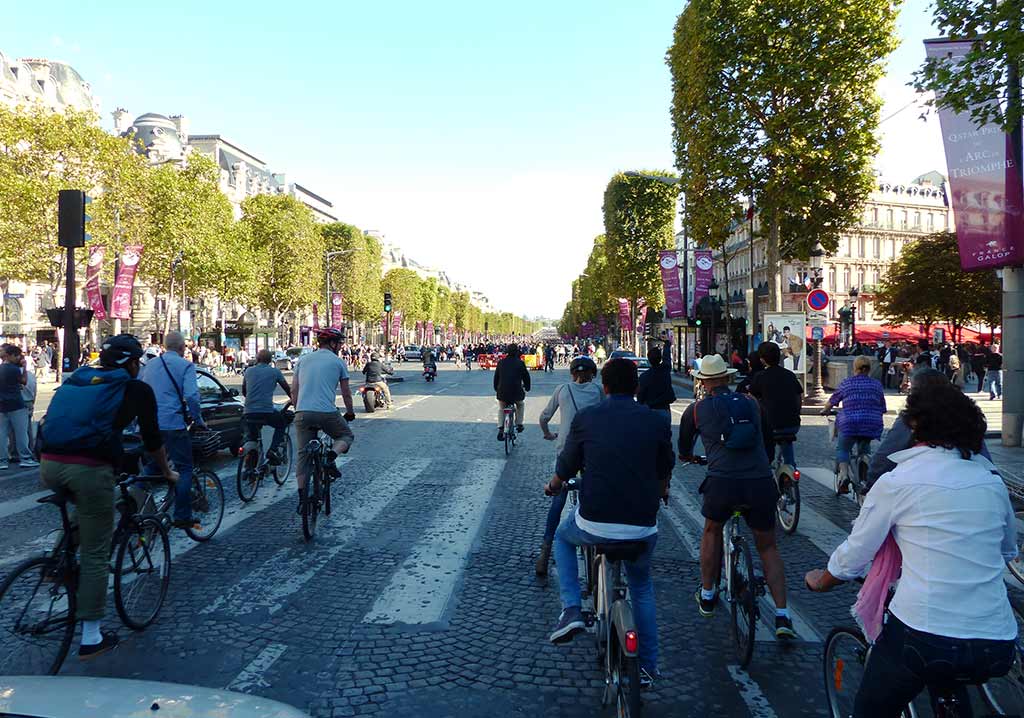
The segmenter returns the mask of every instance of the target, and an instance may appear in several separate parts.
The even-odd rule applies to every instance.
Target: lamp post
[[[818,338],[815,342],[814,384],[804,398],[804,404],[810,406],[820,406],[824,404],[824,393],[822,383],[822,340]],[[810,263],[814,276],[814,287],[817,288],[821,286],[825,252],[820,242],[817,243],[810,253]]]
[[[711,353],[717,353],[716,329],[717,311],[717,292],[720,286],[713,276],[708,285],[709,297],[711,308],[710,345]],[[708,352],[705,349],[705,354]]]

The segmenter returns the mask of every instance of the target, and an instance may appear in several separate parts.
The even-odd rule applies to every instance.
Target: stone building
[[[74,68],[65,63],[41,58],[31,58],[13,59],[0,52],[0,103],[10,107],[38,103],[58,113],[68,107],[81,111],[89,110],[99,113],[100,103],[92,94],[91,87]]]

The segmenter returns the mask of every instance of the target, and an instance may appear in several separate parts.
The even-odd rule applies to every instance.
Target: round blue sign
[[[828,307],[830,300],[828,292],[822,289],[815,289],[808,293],[806,300],[808,306],[813,310],[818,311],[822,311]]]

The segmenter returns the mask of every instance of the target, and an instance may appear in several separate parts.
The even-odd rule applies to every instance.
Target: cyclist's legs
[[[575,606],[579,608],[582,604],[581,590],[579,583],[576,547],[588,543],[594,543],[594,540],[588,540],[589,536],[578,527],[575,520],[575,512],[570,512],[561,522],[554,534],[553,552],[558,573],[560,597],[563,609]]]
[[[70,491],[74,498],[76,519],[79,531],[80,576],[77,592],[77,619],[87,621],[97,621],[103,618],[106,601],[111,543],[114,525],[114,513],[113,509],[115,478],[112,466],[88,466],[43,460],[41,470],[41,477],[45,485],[54,490],[61,488]]]
[[[525,402],[526,401],[522,400],[515,403],[515,422],[517,426],[523,426],[524,422],[525,406]]]
[[[175,487],[174,520],[188,520],[192,518],[191,511],[191,488],[193,469],[193,463],[191,439],[187,429],[161,431],[168,458],[174,465],[179,477]],[[154,466],[148,473],[153,474],[159,474]]]
[[[906,653],[905,626],[890,614],[878,639],[872,648],[855,701],[853,718],[898,718],[904,706],[925,688],[925,678],[910,668],[904,659]]]
[[[266,423],[274,429],[270,445],[270,449],[278,453],[284,442],[287,431],[288,424],[283,413],[279,411],[275,411],[270,414]]]
[[[866,456],[870,454],[872,440],[868,438],[862,438],[857,440],[857,444],[859,452],[862,456]]]
[[[333,448],[336,453],[341,454],[347,453],[353,442],[355,437],[347,422],[339,411],[331,413],[325,413],[321,415],[320,422],[320,428],[333,439]]]
[[[724,521],[717,521],[706,518],[700,549],[700,562],[701,588],[707,591],[716,590],[719,580],[725,577],[720,577],[720,569],[723,558],[723,533]]]
[[[751,530],[755,546],[762,561],[765,580],[777,608],[782,609],[787,607],[784,565],[777,547],[775,534],[776,508],[778,493],[774,480],[768,479],[737,482],[737,486],[740,492],[738,499],[744,505],[750,507],[744,514],[745,521]]]
[[[561,519],[561,515],[567,501],[568,493],[564,491],[552,497],[547,517],[546,526],[543,539],[544,544],[549,544],[553,542],[555,532]]]
[[[781,446],[783,461],[787,464],[794,467],[796,466],[795,457],[794,442],[776,442],[775,446]],[[795,436],[799,430],[799,427],[787,427],[773,430],[773,435]],[[774,455],[769,459],[774,460]]]
[[[837,437],[836,446],[836,460],[837,464],[849,464],[851,450],[855,442],[855,437],[841,434]]]
[[[776,607],[781,609],[787,607],[787,603],[784,564],[777,547],[774,529],[766,530],[758,530],[751,528],[755,546],[762,561],[765,579]]]
[[[498,402],[498,406],[497,417],[498,427],[501,428],[504,426],[504,410],[508,407],[513,405],[505,402],[504,402],[499,399]]]
[[[297,412],[294,421],[296,433],[297,454],[296,473],[297,484],[300,490],[305,489],[308,473],[307,468],[309,455],[307,448],[309,442],[317,438],[318,426],[316,419],[320,414],[313,412]]]
[[[658,640],[653,582],[651,578],[650,562],[657,540],[657,533],[642,540],[647,544],[647,550],[633,562],[625,561],[623,565],[630,591],[630,596],[639,639],[639,652],[640,666],[653,675],[656,674],[658,659]]]
[[[260,412],[260,413],[243,414],[243,418],[244,440],[245,440],[244,449],[247,451],[256,450],[262,427],[269,424],[269,414]]]

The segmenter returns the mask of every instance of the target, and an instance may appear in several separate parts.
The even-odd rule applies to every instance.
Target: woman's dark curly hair
[[[979,453],[987,426],[984,415],[976,403],[948,382],[925,382],[913,387],[907,399],[906,405],[900,416],[911,430],[915,443],[924,443],[931,446],[958,449],[966,459],[970,453]]]

